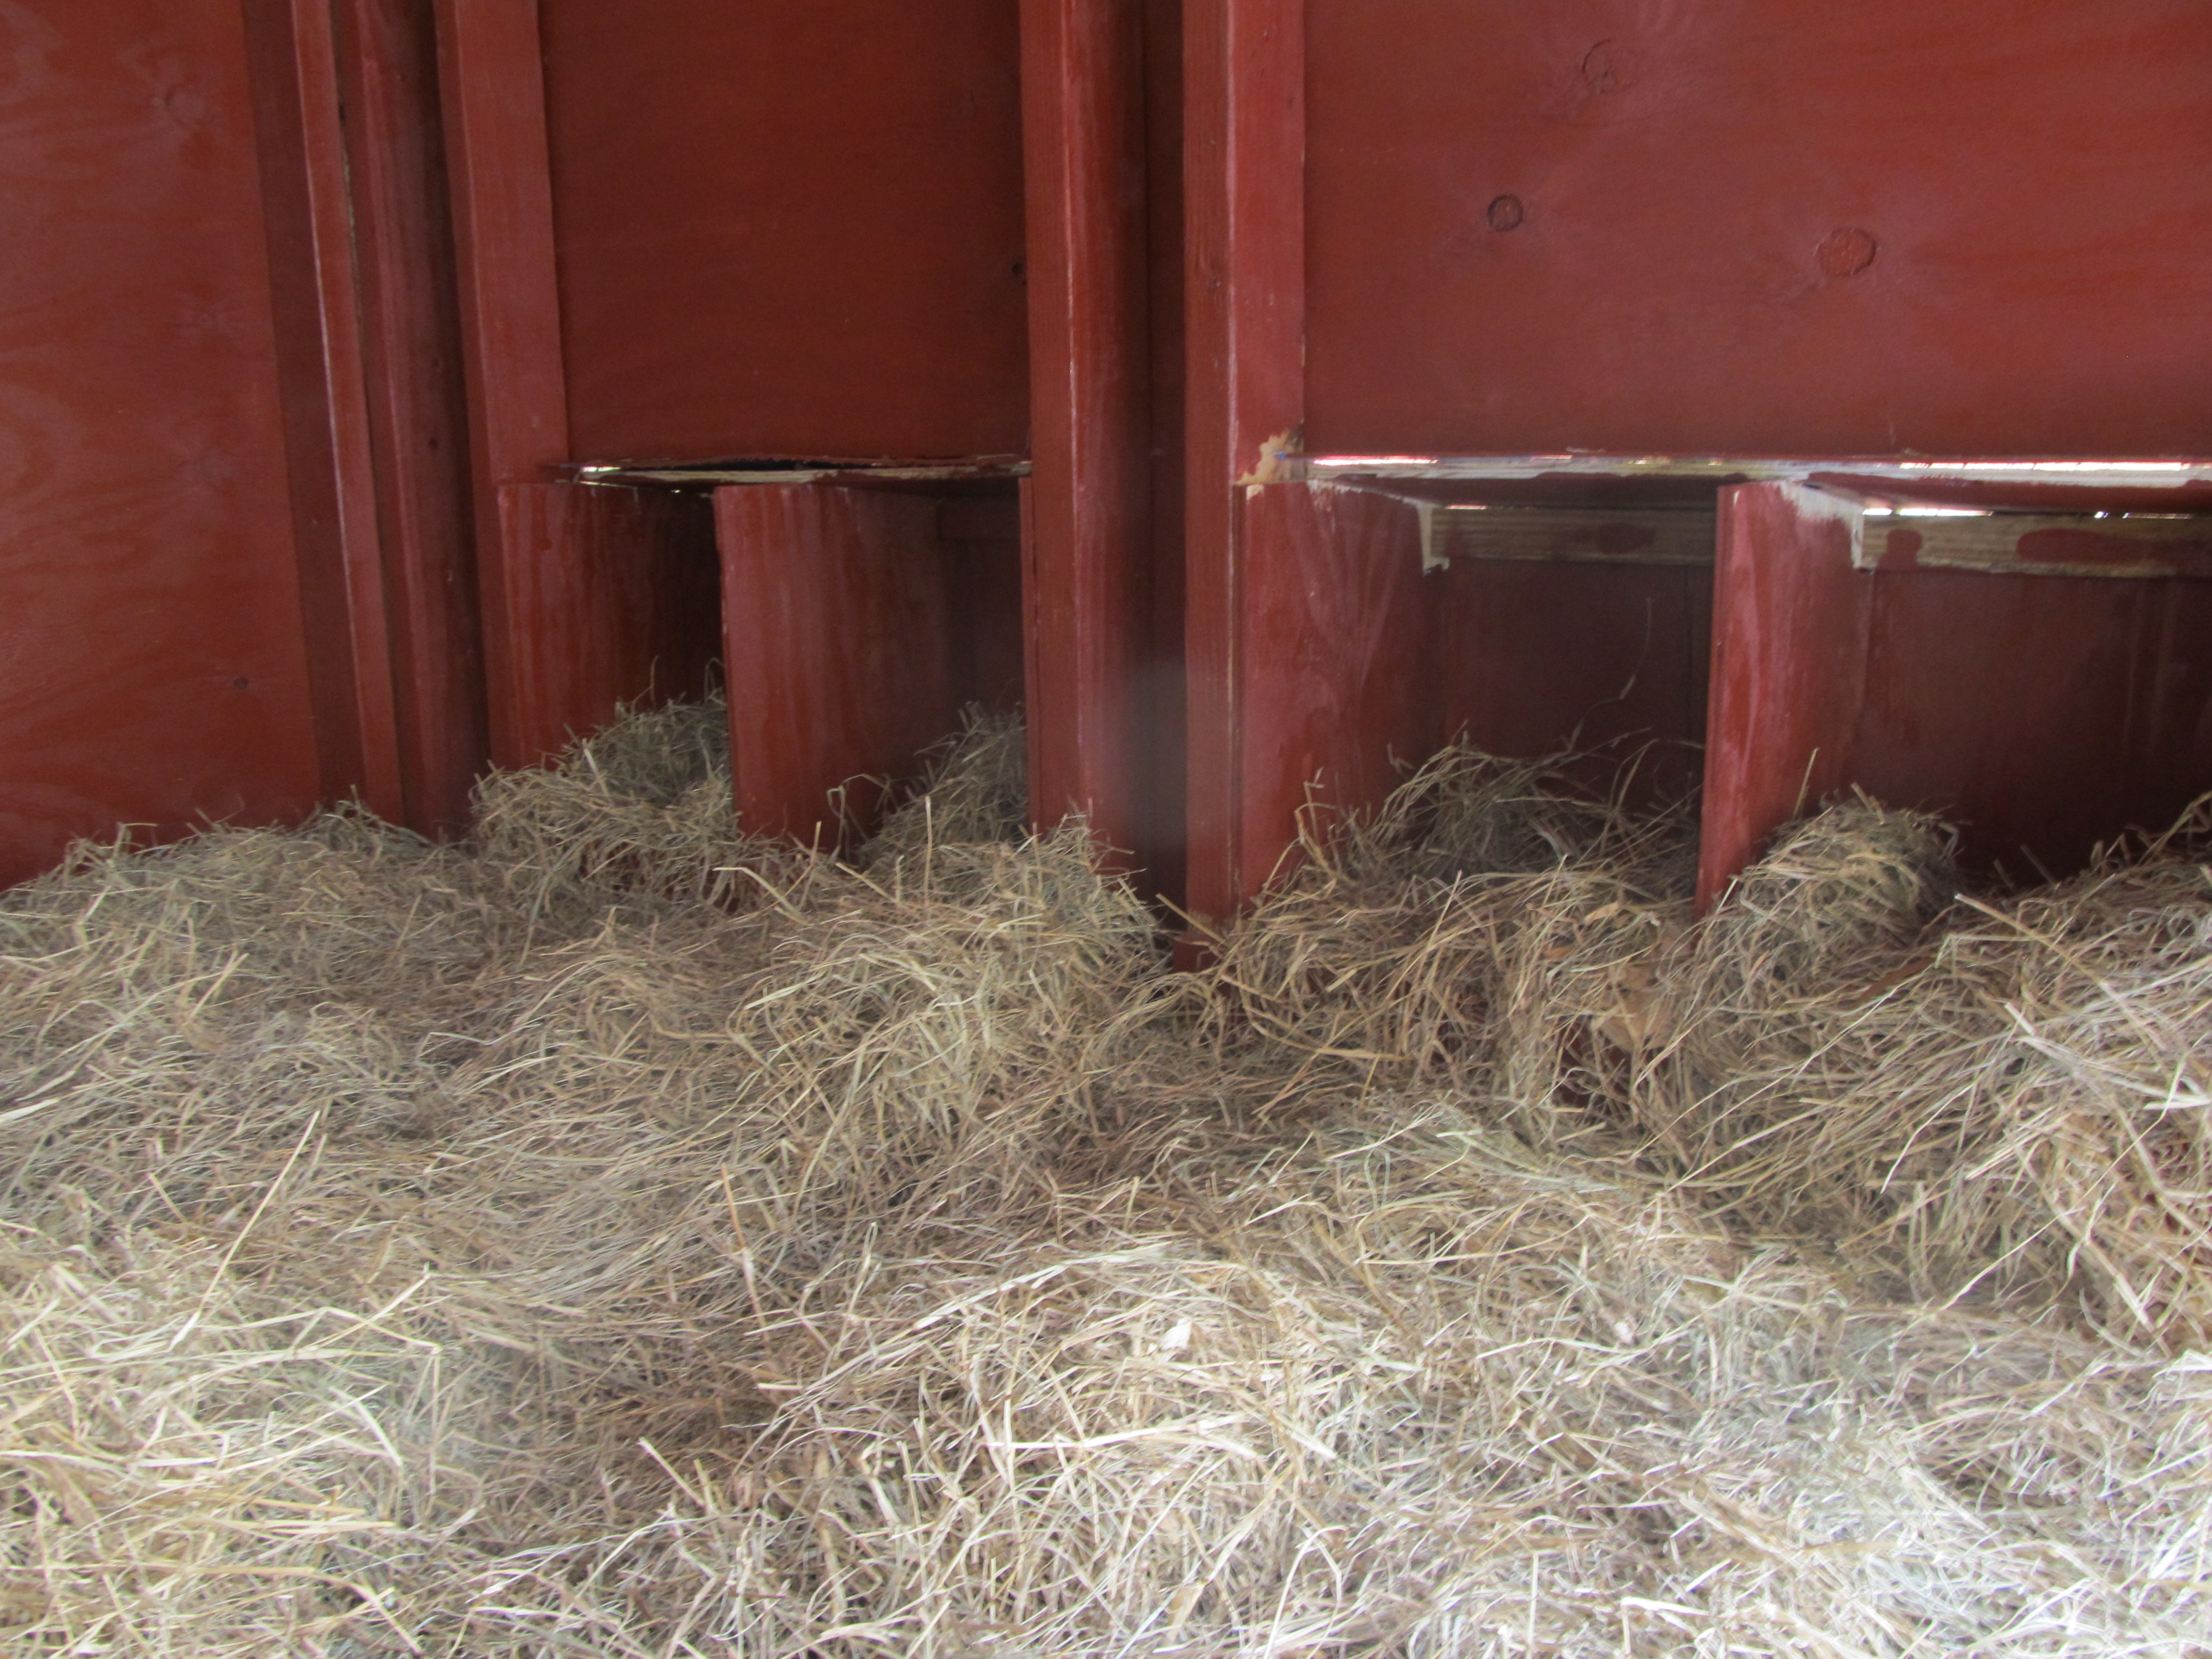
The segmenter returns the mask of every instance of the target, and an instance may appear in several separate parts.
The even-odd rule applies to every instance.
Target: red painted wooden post
[[[352,204],[331,8],[310,0],[253,0],[246,11],[277,344],[277,362],[315,724],[326,798],[357,793],[375,812],[398,820],[405,811],[355,259]]]
[[[1146,149],[1143,14],[1133,0],[1024,0],[1021,15],[1026,175],[1032,473],[1025,489],[1027,610],[1033,641],[1027,700],[1032,817],[1043,825],[1075,812],[1086,816],[1103,845],[1152,862],[1143,825],[1139,726],[1141,672],[1150,631]]]
[[[426,833],[452,832],[466,825],[471,784],[489,754],[470,514],[466,412],[462,381],[451,217],[438,116],[434,26],[427,0],[343,0],[335,11],[347,126],[370,422],[389,608],[402,779],[409,824]]]
[[[1177,904],[1184,901],[1188,830],[1187,709],[1185,690],[1184,477],[1186,464],[1186,279],[1183,220],[1182,0],[1145,0],[1145,52],[1151,426],[1152,647],[1143,678],[1139,716],[1146,819],[1139,841],[1147,849],[1148,880],[1159,895]]]
[[[1371,808],[1400,781],[1396,763],[1425,759],[1443,738],[1433,653],[1443,596],[1437,578],[1423,574],[1419,508],[1390,496],[1328,486],[1282,483],[1244,490],[1243,541],[1249,576],[1240,590],[1239,636],[1245,647],[1240,678],[1238,887],[1231,904],[1251,898],[1291,854],[1307,804],[1325,813]]]
[[[1304,278],[1304,6],[1297,0],[1187,0],[1184,12],[1186,360],[1188,364],[1185,579],[1189,778],[1188,908],[1201,921],[1226,917],[1265,872],[1243,869],[1240,689],[1244,686],[1240,514],[1245,484],[1280,476],[1283,453],[1295,451],[1303,416]]]
[[[514,724],[507,734],[513,764],[535,764],[611,721],[621,704],[701,696],[708,688],[709,663],[720,653],[719,580],[712,512],[703,496],[663,490],[565,483],[524,483],[502,486],[499,507],[507,529],[507,701]]]
[[[1864,700],[1875,577],[1853,567],[1854,509],[1839,498],[1793,484],[1756,483],[1721,489],[1713,611],[1713,637],[1698,905],[1708,908],[1779,824],[1854,781],[1857,723]]]
[[[926,495],[803,484],[726,486],[713,495],[723,577],[723,610],[732,763],[740,817],[746,830],[834,845],[872,822],[879,800],[865,783],[848,789],[841,823],[831,793],[858,780],[910,776],[919,752],[949,732],[957,718],[945,575],[938,527],[939,501]]]
[[[517,585],[531,579],[513,568],[526,547],[550,556],[527,525],[508,525],[501,516],[502,485],[535,482],[547,467],[570,459],[539,36],[536,0],[436,0],[441,87],[454,217],[491,745],[495,761],[507,766],[538,759],[537,737],[556,723],[556,709],[527,707],[517,657],[525,617],[516,614]]]

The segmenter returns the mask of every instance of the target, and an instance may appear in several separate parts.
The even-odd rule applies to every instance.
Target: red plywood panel
[[[1923,572],[1877,574],[1863,709],[1858,720],[1853,778],[1881,799],[1942,811],[1961,823],[1961,854],[1971,866],[2000,867],[2017,879],[2078,868],[2096,844],[2131,826],[2163,829],[2212,776],[2212,587],[2201,582]]]
[[[407,822],[426,833],[455,832],[468,823],[471,787],[489,752],[472,540],[454,254],[436,82],[435,40],[431,0],[343,0],[335,8],[347,128],[372,442],[389,616],[401,774]]]
[[[1233,860],[1230,869],[1207,871],[1209,882],[1246,902],[1275,873],[1296,842],[1300,812],[1311,801],[1327,811],[1371,808],[1401,779],[1401,765],[1422,760],[1443,739],[1432,625],[1443,597],[1436,577],[1423,575],[1418,508],[1386,496],[1323,486],[1285,484],[1252,488],[1244,493],[1244,574],[1238,654],[1241,726],[1235,736],[1240,814],[1235,842],[1226,848],[1193,840],[1191,875],[1195,886],[1204,860]]]
[[[1022,147],[1016,0],[664,0],[646,10],[592,0],[544,0],[543,13],[565,341],[577,454],[589,459],[752,456],[947,456],[1022,453],[1026,420]]]
[[[1024,0],[1022,28],[1027,181],[1033,472],[1029,484],[1028,609],[1039,638],[1028,703],[1034,814],[1042,824],[1080,813],[1103,844],[1148,865],[1139,732],[1151,626],[1150,422],[1143,11],[1127,0]]]
[[[510,484],[497,492],[504,539],[499,611],[509,619],[508,672],[490,686],[495,730],[505,735],[494,759],[505,767],[533,765],[611,721],[619,705],[699,696],[708,688],[720,644],[718,568],[712,511],[703,495],[580,484]]]
[[[245,39],[238,8],[200,0],[112,0],[97,7],[33,0],[9,7],[3,24],[9,120],[0,137],[0,472],[7,503],[0,538],[0,880],[20,879],[54,860],[69,839],[137,822],[172,835],[206,817],[268,822],[309,811],[321,787],[283,458],[284,445]]]
[[[1808,0],[1718,0],[1687,6],[1637,0],[1309,0],[1310,447],[1313,453],[1519,453],[1574,447],[1682,453],[2187,453],[2212,424],[2212,11],[2190,0],[1813,3]]]
[[[1713,573],[1699,567],[1571,563],[1460,558],[1437,577],[1444,598],[1442,697],[1447,736],[1462,732],[1474,746],[1498,755],[1527,757],[1620,744],[1610,754],[1652,738],[1659,743],[1638,764],[1638,780],[1647,798],[1678,797],[1697,781],[1705,726]]]
[[[1763,483],[1729,487],[1720,493],[1698,896],[1699,908],[1707,907],[1781,823],[1844,787],[1856,777],[1855,732],[1864,695],[1875,577],[1852,567],[1850,527],[1830,499],[1795,485]]]
[[[938,534],[939,502],[928,496],[816,485],[764,485],[719,489],[713,495],[721,558],[732,758],[739,813],[748,830],[834,843],[843,836],[830,792],[855,780],[910,777],[919,752],[952,729],[958,712],[945,576]],[[874,791],[862,788],[847,797],[851,817],[864,827],[879,804]]]
[[[1243,869],[1247,811],[1240,753],[1250,713],[1242,706],[1248,647],[1243,639],[1254,556],[1241,545],[1246,482],[1274,477],[1304,417],[1304,190],[1305,50],[1303,0],[1186,0],[1183,8],[1183,270],[1185,312],[1184,630],[1188,797],[1187,909],[1200,919],[1227,917],[1268,871]],[[1274,576],[1261,571],[1260,605],[1273,605]]]

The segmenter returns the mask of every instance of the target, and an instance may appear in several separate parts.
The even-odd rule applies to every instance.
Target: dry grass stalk
[[[1688,1048],[1656,1000],[1695,947],[1669,935],[1680,835],[1459,757],[1446,773],[1571,840],[1540,867],[1486,872],[1532,842],[1429,797],[1314,872],[1225,949],[1221,988],[1273,1020],[1232,1036],[1164,966],[1147,912],[1095,869],[1080,830],[1022,842],[925,838],[846,866],[750,844],[705,797],[673,714],[549,771],[499,781],[478,846],[441,850],[343,816],[294,834],[223,831],[161,854],[99,853],[0,902],[0,1631],[25,1653],[831,1656],[1265,1656],[2143,1654],[2203,1659],[2212,1570],[2212,1375],[2199,1363],[2002,1316],[1882,1305],[1783,1246],[1751,1246],[1586,1131]],[[2177,921],[2060,939],[2125,997],[2154,996],[2193,958]],[[2030,1004],[2039,1040],[2139,1084],[2152,1074]],[[2153,888],[2104,914],[2163,915],[2197,902],[2163,864]],[[1329,893],[1374,909],[1331,955]]]

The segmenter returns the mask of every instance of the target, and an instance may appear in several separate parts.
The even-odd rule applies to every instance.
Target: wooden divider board
[[[1399,763],[1423,760],[1445,736],[1436,665],[1441,582],[1421,568],[1419,509],[1392,497],[1336,487],[1289,483],[1249,487],[1242,493],[1242,546],[1245,555],[1236,641],[1241,729],[1236,733],[1237,832],[1225,885],[1241,905],[1277,873],[1297,841],[1302,811],[1331,814],[1372,808],[1396,783]],[[1194,873],[1199,856],[1220,851],[1194,845]]]
[[[937,501],[927,495],[802,483],[723,487],[713,495],[723,580],[723,616],[732,763],[739,814],[745,830],[835,846],[873,819],[881,790],[868,782],[910,776],[921,751],[951,732],[957,719],[947,589],[939,549]],[[842,819],[835,793],[844,789]]]
[[[1778,823],[1841,788],[1852,775],[1856,714],[1863,701],[1871,599],[1871,582],[1852,567],[1850,520],[1827,497],[1793,483],[1754,483],[1722,489],[1715,582],[1711,690],[1698,902],[1706,908]]]

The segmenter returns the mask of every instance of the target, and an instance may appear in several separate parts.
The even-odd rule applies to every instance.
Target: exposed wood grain
[[[1443,506],[1431,508],[1425,517],[1426,556],[1435,563],[1460,558],[1698,566],[1710,568],[1714,557],[1716,520],[1713,513],[1690,508],[1599,512],[1510,507]]]
[[[1861,563],[1886,569],[1948,568],[2016,575],[2034,574],[2122,578],[2212,577],[2212,516],[2064,514],[1992,513],[1967,516],[1869,516],[1863,523]]]

